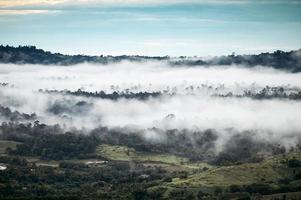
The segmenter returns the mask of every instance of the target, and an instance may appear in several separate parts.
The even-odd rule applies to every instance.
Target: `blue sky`
[[[105,54],[118,55],[122,54],[159,55],[166,55],[177,56],[181,55],[192,56],[201,56],[229,54],[233,52],[244,54],[272,51],[277,49],[288,50],[301,48],[301,1],[289,0],[252,1],[246,0],[230,0],[226,1],[216,0],[211,1],[201,0],[169,0],[149,0],[145,1],[131,0],[80,0],[76,1],[62,0],[32,0],[26,1],[8,0],[0,0],[0,44],[16,45],[33,45],[50,51],[71,54],[90,54],[94,55]]]

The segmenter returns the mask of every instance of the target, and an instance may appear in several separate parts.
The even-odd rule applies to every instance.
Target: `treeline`
[[[258,141],[252,136],[252,132],[237,133],[230,137],[223,147],[223,151],[216,155],[216,143],[219,134],[214,130],[198,131],[180,130],[176,129],[172,130],[163,130],[155,129],[128,131],[123,129],[115,128],[110,129],[106,127],[101,127],[88,131],[74,129],[66,132],[58,125],[52,125],[40,124],[37,120],[35,123],[25,123],[3,122],[0,126],[0,139],[16,141],[20,143],[15,150],[8,149],[8,153],[12,155],[29,156],[37,156],[43,159],[57,160],[79,158],[97,158],[95,152],[98,145],[103,144],[120,145],[129,147],[141,152],[156,153],[167,153],[187,158],[191,161],[199,161],[208,162],[215,165],[229,165],[253,162],[259,162],[263,159],[265,154],[272,155],[286,152],[283,146],[264,141]],[[144,137],[145,131],[156,131],[163,139],[156,141],[149,140]]]
[[[207,95],[208,94],[215,97],[220,97],[227,98],[225,97],[246,98],[250,98],[259,100],[268,99],[280,99],[301,100],[301,91],[298,89],[293,89],[281,87],[273,87],[267,86],[259,90],[251,90],[247,89],[243,91],[243,94],[235,94],[231,92],[225,93],[225,88],[208,86],[196,87],[190,86],[185,88],[186,95],[196,95],[203,92],[207,91]],[[40,89],[39,92],[49,94],[58,94],[75,96],[84,97],[88,97],[114,100],[123,99],[121,98],[128,99],[147,100],[150,98],[156,98],[164,96],[173,96],[177,95],[176,88],[173,89],[176,91],[171,91],[167,90],[152,92],[141,92],[119,91],[115,91],[111,93],[107,93],[103,91],[90,92],[79,89],[77,91],[63,90],[56,90]]]
[[[173,66],[179,66],[183,65],[188,66],[201,66],[224,65],[244,65],[249,67],[258,66],[269,66],[277,69],[288,70],[294,72],[301,72],[301,50],[286,52],[278,50],[272,53],[263,53],[256,55],[233,55],[217,57],[207,60],[198,59],[192,58],[180,57],[175,60],[171,59],[167,56],[162,57],[158,56],[157,57],[139,56],[129,56],[125,55],[119,56],[103,56],[69,55],[65,55],[57,53],[53,53],[39,49],[34,46],[25,46],[13,47],[0,45],[0,63],[29,64],[58,65],[73,65],[87,62],[92,63],[107,64],[126,60],[129,61],[144,61],[151,60],[160,61],[164,60]]]
[[[284,91],[286,90],[282,87],[271,87],[267,86],[259,91],[257,91],[245,90],[243,94],[242,95],[236,94],[232,94],[234,93],[230,92],[224,95],[222,94],[214,94],[214,96],[223,97],[228,97],[245,98],[249,98],[261,100],[264,99],[284,99],[297,100],[301,100],[301,91]]]
[[[158,57],[136,56],[128,56],[124,55],[120,56],[102,56],[104,55],[97,56],[75,55],[65,55],[58,53],[52,53],[48,51],[45,51],[41,49],[38,49],[34,46],[20,46],[18,47],[6,46],[0,45],[0,63],[28,64],[32,64],[55,65],[72,65],[89,62],[90,63],[94,63],[105,64],[123,61],[125,60],[130,61],[156,60],[165,60],[169,57]]]
[[[257,66],[269,66],[278,69],[284,70],[288,70],[294,72],[301,72],[301,50],[292,51],[286,52],[279,50],[272,53],[263,53],[256,55],[233,55],[217,57],[207,60],[202,60],[198,59],[198,60],[185,59],[172,62],[173,65],[181,65],[196,66],[229,65],[242,65],[250,67]]]
[[[95,92],[89,92],[78,89],[77,91],[63,90],[44,90],[40,89],[39,92],[43,93],[54,94],[60,94],[76,96],[89,97],[99,98],[104,99],[117,100],[122,98],[127,99],[131,99],[146,100],[150,98],[154,98],[159,97],[162,95],[162,92],[118,92],[114,91],[113,93],[107,93],[103,91]]]

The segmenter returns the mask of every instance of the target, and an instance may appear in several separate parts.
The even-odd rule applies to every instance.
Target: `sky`
[[[211,56],[226,55],[234,53],[238,54],[250,54],[264,52],[271,52],[279,49],[284,50],[295,50],[301,48],[301,0],[185,0],[71,0],[0,0],[0,45],[33,45],[46,50],[68,54],[111,55],[146,55],[153,56],[157,55],[184,56]]]

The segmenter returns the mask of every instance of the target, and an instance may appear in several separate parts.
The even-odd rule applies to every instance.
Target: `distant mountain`
[[[73,65],[87,62],[90,63],[96,63],[105,64],[123,61],[125,60],[130,61],[143,61],[150,60],[159,61],[166,60],[170,65],[177,66],[185,65],[188,66],[201,66],[224,65],[244,65],[248,67],[261,66],[269,66],[278,69],[287,70],[293,72],[301,72],[301,49],[294,51],[285,52],[278,50],[272,53],[263,53],[256,55],[232,55],[216,57],[206,60],[199,58],[181,57],[173,59],[167,56],[162,57],[158,56],[154,57],[144,56],[129,56],[125,55],[119,56],[104,56],[102,55],[98,56],[76,55],[65,55],[57,53],[53,53],[39,49],[34,46],[21,46],[17,47],[5,46],[0,46],[0,63],[27,64],[57,65]]]

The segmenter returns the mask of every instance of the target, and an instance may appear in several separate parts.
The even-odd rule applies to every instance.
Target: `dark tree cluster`
[[[15,150],[8,149],[8,153],[12,155],[31,156],[38,156],[42,159],[63,160],[61,159],[79,158],[83,156],[89,157],[91,153],[94,157],[95,150],[99,142],[93,134],[85,135],[82,133],[76,132],[65,132],[57,125],[52,126],[41,124],[37,121],[33,125],[30,123],[26,124],[12,123],[3,123],[0,127],[1,134],[0,137],[1,139],[10,140],[21,142],[21,144],[18,144]]]
[[[93,105],[92,103],[88,103],[85,101],[81,101],[73,102],[72,100],[66,99],[61,99],[57,100],[52,104],[48,106],[50,107],[46,110],[49,112],[56,115],[68,114],[73,115],[81,115],[86,114],[92,109]]]
[[[9,83],[0,83],[0,87],[5,87],[9,86]]]
[[[271,87],[267,86],[259,91],[244,90],[244,94],[240,95],[235,95],[232,93],[231,92],[224,95],[220,94],[215,94],[214,96],[223,97],[227,97],[246,98],[250,98],[259,100],[266,99],[276,99],[274,98],[281,99],[300,100],[301,100],[301,91],[284,91],[286,90],[282,87]]]
[[[9,153],[13,155],[34,156],[38,156],[42,159],[46,159],[59,160],[66,159],[79,158],[83,157],[87,158],[91,156],[90,154],[95,157],[94,153],[96,148],[98,144],[98,141],[90,135],[87,136],[79,134],[73,134],[69,132],[63,134],[44,134],[38,135],[34,137],[29,141],[25,143],[18,145],[16,150],[10,150]]]
[[[34,138],[40,135],[59,134],[63,134],[64,132],[60,126],[58,125],[53,125],[40,124],[39,121],[35,121],[33,124],[31,123],[6,122],[2,122],[1,126],[0,127],[0,139],[5,140],[10,140],[23,143],[31,143]]]
[[[233,165],[244,163],[251,163],[263,161],[264,157],[260,153],[266,152],[271,155],[275,155],[285,153],[285,149],[283,146],[262,141],[255,140],[252,136],[252,133],[246,133],[244,134],[237,134],[231,137],[224,147],[223,151],[219,153],[213,161],[214,164],[222,166]]]
[[[165,60],[169,57],[158,57],[136,56],[128,56],[124,55],[120,56],[97,56],[75,55],[65,55],[57,53],[52,53],[48,51],[45,51],[41,49],[38,49],[34,46],[20,46],[18,47],[6,46],[0,45],[0,63],[28,64],[32,64],[55,65],[73,65],[83,63],[94,63],[105,64],[119,62],[126,60],[130,61],[134,61],[155,60]]]
[[[172,62],[173,65],[178,65],[199,66],[234,65],[242,65],[251,67],[258,66],[269,66],[278,69],[286,70],[294,72],[301,72],[301,50],[292,51],[288,52],[278,50],[272,53],[263,53],[256,55],[233,55],[217,57],[205,61],[201,60],[192,60],[188,59],[180,60]]]
[[[160,92],[136,92],[138,93],[130,92],[118,92],[114,91],[113,93],[107,93],[103,91],[97,92],[89,92],[78,89],[77,91],[63,90],[60,91],[56,90],[44,90],[40,89],[39,92],[51,94],[59,94],[75,96],[89,97],[105,99],[116,100],[124,98],[125,99],[131,99],[146,100],[150,98],[154,98],[162,96],[162,93]]]
[[[11,109],[7,107],[4,107],[0,105],[0,116],[9,121],[32,121],[37,119],[37,115],[35,113],[29,114],[21,113],[17,111],[11,111]]]

